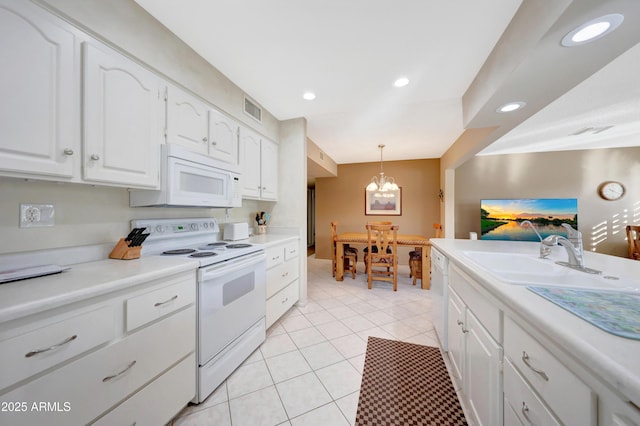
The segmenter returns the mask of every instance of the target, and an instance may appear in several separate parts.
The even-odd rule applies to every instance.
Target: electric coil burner
[[[197,251],[194,249],[175,249],[171,250],[167,250],[162,252],[163,255],[181,255],[194,253]]]
[[[189,257],[196,258],[202,258],[215,256],[218,254],[213,252],[207,251],[203,251],[201,252],[197,252],[192,254],[191,253]]]
[[[234,244],[230,244],[226,245],[226,248],[235,249],[239,249],[244,248],[251,247],[251,244],[241,243],[238,243]]]

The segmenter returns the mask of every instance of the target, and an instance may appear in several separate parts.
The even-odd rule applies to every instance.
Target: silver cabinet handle
[[[125,368],[121,371],[115,374],[106,377],[102,379],[103,382],[107,382],[115,378],[116,378],[125,373],[129,370],[136,364],[136,360],[133,360],[132,362],[128,364],[126,368]]]
[[[96,161],[100,159],[99,155],[95,154],[92,154],[90,157],[91,160]]]
[[[29,358],[35,355],[53,350],[54,350],[76,339],[78,335],[72,335],[63,341],[47,348],[41,349],[36,349],[29,352],[25,354],[25,357]]]
[[[533,371],[542,377],[545,381],[549,381],[549,378],[546,373],[542,370],[538,369],[534,367],[529,363],[529,359],[530,359],[528,355],[524,350],[522,356],[522,361]]]
[[[216,140],[212,140],[211,144],[213,145],[217,145],[217,141]]]
[[[462,328],[462,332],[466,334],[467,332],[468,334],[469,330],[465,328],[464,329],[464,325]]]
[[[534,426],[534,424],[530,419],[528,415],[529,411],[529,409],[525,402],[523,400],[521,411],[526,420],[529,424],[529,425]]]
[[[64,149],[63,153],[68,156],[70,156],[74,154],[74,153],[73,149],[69,148],[65,148],[67,149]]]
[[[178,297],[178,295],[174,295],[173,297],[163,302],[158,302],[154,304],[154,307],[158,307],[164,305],[173,301],[177,299]]]
[[[284,300],[283,299],[281,303],[283,303],[283,304],[287,302],[288,301],[288,297],[287,296]]]
[[[274,261],[278,260],[280,256],[278,255],[279,256],[272,257],[272,261]]]
[[[457,320],[457,324],[461,326],[464,324],[461,320]]]
[[[283,274],[282,275],[283,278],[287,276],[288,276],[288,272],[286,272]]]
[[[202,140],[204,142],[208,142],[208,138],[207,137],[203,137]]]

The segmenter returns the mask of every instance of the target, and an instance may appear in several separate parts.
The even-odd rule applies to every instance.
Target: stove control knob
[[[162,225],[157,225],[155,228],[156,231],[160,233],[164,232],[164,229]]]
[[[204,224],[203,222],[203,226],[206,230],[207,229],[209,225],[207,225],[209,224],[205,222]]]
[[[215,229],[215,224],[214,222],[210,222],[210,225],[211,229]]]
[[[199,227],[197,223],[192,223],[190,227],[191,227],[192,230],[198,230]]]

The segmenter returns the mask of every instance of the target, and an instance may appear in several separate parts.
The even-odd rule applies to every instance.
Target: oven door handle
[[[266,260],[266,256],[264,252],[259,252],[257,253],[253,253],[244,257],[227,261],[207,267],[203,268],[198,271],[200,281],[210,280],[225,275],[229,274],[238,270],[242,270]]]

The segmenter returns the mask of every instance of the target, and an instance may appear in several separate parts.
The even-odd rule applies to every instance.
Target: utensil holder
[[[260,234],[266,234],[267,232],[267,226],[265,225],[258,225],[257,228],[257,233]]]
[[[109,258],[125,260],[136,259],[140,257],[141,246],[129,247],[123,238],[121,238],[114,247],[109,255]]]

